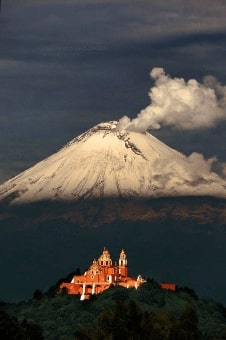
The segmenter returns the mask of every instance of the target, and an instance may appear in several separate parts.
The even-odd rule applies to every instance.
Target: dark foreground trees
[[[18,322],[17,318],[13,316],[8,315],[8,314],[1,310],[0,311],[0,339],[7,340],[42,340],[44,339],[41,328],[36,324],[34,323],[29,323],[25,320],[21,321],[23,322]]]
[[[140,340],[151,339],[178,340],[198,340],[203,338],[198,328],[198,319],[196,313],[191,307],[187,307],[177,318],[174,316],[164,312],[159,312],[151,313],[140,308],[134,300],[126,303],[122,300],[117,300],[113,309],[107,309],[102,312],[98,320],[97,326],[90,330],[82,329],[75,332],[75,339],[80,340],[91,340],[95,339],[104,340],[111,339],[115,340],[128,339]]]
[[[0,305],[0,309],[9,315],[2,313],[0,319],[0,339],[38,340],[43,338],[37,324],[42,328],[45,339],[50,340],[109,340],[127,339],[132,340],[161,340],[196,340],[200,339],[211,340],[221,340],[226,339],[226,308],[222,305],[211,300],[201,299],[192,291],[186,288],[180,288],[175,291],[163,290],[154,280],[150,280],[137,289],[132,288],[128,289],[118,286],[112,287],[88,300],[81,301],[77,295],[59,294],[59,291],[54,294],[55,288],[49,293],[42,293],[39,289],[35,292],[32,300]]]

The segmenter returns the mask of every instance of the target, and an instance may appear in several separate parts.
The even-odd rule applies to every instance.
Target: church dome
[[[109,251],[105,248],[104,249],[101,255],[98,260],[98,264],[102,266],[111,266],[112,264],[112,262]]]

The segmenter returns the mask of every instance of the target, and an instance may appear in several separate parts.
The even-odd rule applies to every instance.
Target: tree
[[[28,323],[27,320],[23,320],[20,324],[17,319],[13,316],[8,315],[8,314],[3,311],[0,310],[0,337],[1,339],[12,340],[44,340],[43,333],[42,335],[42,330],[39,325],[32,323]]]
[[[198,318],[196,313],[192,306],[188,305],[184,310],[179,317],[180,327],[190,336],[189,339],[193,339],[195,340],[202,339],[202,337],[201,333],[198,328]]]
[[[42,298],[43,298],[44,295],[42,291],[38,289],[36,289],[33,294],[33,299],[40,300]]]

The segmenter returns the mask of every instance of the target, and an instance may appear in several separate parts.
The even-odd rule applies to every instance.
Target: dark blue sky
[[[162,67],[173,77],[194,78],[201,82],[205,75],[211,74],[218,78],[222,85],[226,84],[225,62],[226,58],[226,4],[224,0],[181,1],[177,0],[162,1],[146,0],[137,1],[118,0],[3,0],[0,21],[0,183],[49,155],[80,133],[101,121],[118,119],[125,115],[134,118],[140,110],[149,104],[148,92],[153,84],[149,77],[149,73],[153,67]],[[220,160],[226,162],[226,149],[225,145],[226,123],[222,122],[215,127],[207,130],[183,131],[176,131],[169,127],[153,132],[157,137],[171,146],[187,154],[197,150],[207,157],[216,155]]]

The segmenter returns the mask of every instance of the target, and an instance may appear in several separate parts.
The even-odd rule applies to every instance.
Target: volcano
[[[188,157],[166,145],[147,132],[142,133],[119,129],[116,121],[100,123],[71,141],[54,154],[0,185],[0,265],[1,271],[0,298],[11,301],[30,297],[37,288],[45,290],[63,275],[85,265],[90,256],[104,246],[111,248],[115,254],[122,248],[126,248],[130,259],[131,276],[138,272],[145,276],[153,277],[160,281],[166,281],[193,288],[201,295],[210,296],[226,303],[225,285],[226,281],[225,267],[226,257],[225,253],[226,241],[226,183],[219,175],[211,170],[211,162],[206,161],[196,154]]]
[[[71,141],[56,153],[15,177],[9,180],[0,186],[0,200],[9,199],[12,204],[27,203],[50,200],[62,200],[66,201],[110,198],[146,198],[205,195],[221,197],[226,197],[226,183],[215,173],[205,167],[201,168],[191,159],[169,147],[147,132],[141,133],[125,130],[117,131],[117,122],[108,122],[99,124]]]

